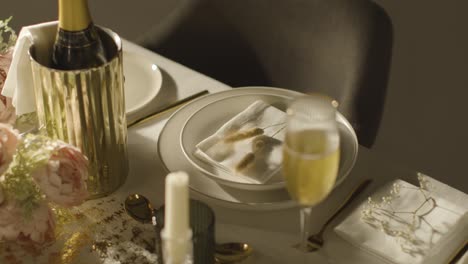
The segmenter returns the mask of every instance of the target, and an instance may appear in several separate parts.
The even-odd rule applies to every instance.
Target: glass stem
[[[303,207],[305,208],[301,208],[300,213],[301,234],[300,250],[307,252],[308,246],[309,229],[310,225],[310,217],[312,209],[313,208],[307,207]]]

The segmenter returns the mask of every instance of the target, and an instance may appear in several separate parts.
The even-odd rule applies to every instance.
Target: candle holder
[[[193,264],[193,246],[191,242],[192,238],[192,234],[190,231],[187,235],[187,237],[179,239],[174,239],[168,236],[164,229],[161,232],[161,238],[163,253],[163,262],[160,261],[159,263],[168,264]],[[180,252],[174,251],[174,248],[182,249]],[[172,245],[176,247],[168,246]],[[186,248],[182,247],[186,246]]]
[[[215,264],[215,216],[213,210],[207,205],[200,201],[191,199],[189,204],[190,218],[190,226],[192,231],[193,253],[193,259],[195,264]],[[156,217],[157,224],[160,230],[162,230],[164,226],[164,205],[161,208],[157,210]]]
[[[118,35],[111,31],[98,28],[98,32],[111,57],[108,63],[98,67],[79,70],[59,70],[51,68],[50,64],[53,39],[43,41],[51,43],[45,48],[32,45],[29,52],[32,69],[39,127],[43,129],[49,137],[57,138],[76,146],[87,156],[90,162],[89,175],[87,182],[90,198],[96,198],[108,195],[124,183],[128,172],[127,145],[127,131],[123,79],[122,54],[122,44]]]

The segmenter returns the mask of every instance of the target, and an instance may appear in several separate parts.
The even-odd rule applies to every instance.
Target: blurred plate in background
[[[136,113],[137,112],[153,100],[159,92],[162,84],[162,75],[158,66],[152,61],[140,54],[123,50],[123,64],[125,80],[124,86],[125,90],[125,103],[127,115]]]

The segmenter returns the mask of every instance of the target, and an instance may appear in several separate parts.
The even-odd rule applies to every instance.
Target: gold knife
[[[161,115],[170,111],[178,108],[195,99],[209,93],[206,89],[202,91],[197,93],[183,99],[175,102],[155,112],[143,117],[131,122],[127,124],[127,128],[130,128],[137,125],[153,119]]]

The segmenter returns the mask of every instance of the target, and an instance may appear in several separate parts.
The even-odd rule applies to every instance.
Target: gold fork
[[[348,196],[343,202],[341,206],[336,209],[335,213],[326,221],[319,232],[313,235],[309,236],[308,241],[308,251],[313,252],[318,250],[323,247],[324,241],[323,234],[327,227],[344,209],[346,207],[372,182],[372,179],[366,179],[355,188]]]

